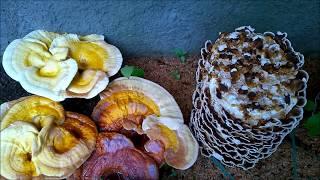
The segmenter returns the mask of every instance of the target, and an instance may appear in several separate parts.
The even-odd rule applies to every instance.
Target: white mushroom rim
[[[84,98],[88,99],[93,97],[105,89],[109,81],[109,77],[117,73],[121,67],[123,59],[121,53],[118,48],[105,42],[104,36],[95,34],[84,36],[79,36],[75,34],[60,34],[41,30],[37,30],[30,33],[21,39],[17,39],[10,43],[4,52],[2,64],[6,73],[13,79],[19,82],[26,91],[33,94],[49,98],[56,101],[62,101],[67,98]]]

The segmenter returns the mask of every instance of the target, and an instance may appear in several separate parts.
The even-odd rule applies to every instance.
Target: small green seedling
[[[176,80],[180,80],[181,78],[180,72],[177,70],[175,70],[171,72],[170,71],[170,75]]]
[[[308,133],[311,137],[320,136],[320,112],[318,112],[316,113],[307,119],[308,120],[304,123],[304,127],[308,130]]]
[[[319,102],[320,98],[320,92],[315,99],[315,101],[309,100],[308,100],[306,105],[304,108],[306,111],[311,112],[312,112],[312,115],[309,117],[307,119],[303,126],[308,130],[308,132],[309,136],[313,137],[318,136],[320,136],[320,111],[317,111],[317,102]]]
[[[123,76],[129,78],[131,76],[144,77],[144,70],[141,68],[134,66],[129,66],[127,65],[123,67],[123,69],[122,67],[120,71],[122,75]]]
[[[185,63],[187,54],[188,53],[181,49],[176,49],[175,52],[176,55],[179,59],[181,63]]]

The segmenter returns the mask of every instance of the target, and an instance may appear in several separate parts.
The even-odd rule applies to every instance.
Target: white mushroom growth
[[[303,107],[306,103],[306,91],[308,74],[300,68],[305,64],[303,55],[294,51],[286,33],[277,32],[276,34],[269,32],[261,33],[255,33],[253,28],[249,26],[243,26],[230,33],[221,33],[215,43],[207,41],[201,51],[202,57],[199,61],[196,76],[197,85],[193,97],[193,107],[190,126],[200,144],[202,155],[209,157],[213,157],[221,161],[224,165],[240,167],[246,169],[254,167],[258,160],[270,156],[277,148],[285,136],[297,126],[303,115]]]
[[[2,63],[5,71],[11,78],[19,82],[24,89],[30,93],[49,98],[56,101],[62,101],[66,98],[84,98],[88,99],[93,97],[105,89],[109,81],[109,77],[115,75],[119,70],[123,61],[121,53],[115,46],[109,44],[104,41],[104,36],[95,34],[85,36],[81,36],[74,34],[60,34],[41,30],[37,30],[31,32],[23,38],[12,41],[5,50]]]

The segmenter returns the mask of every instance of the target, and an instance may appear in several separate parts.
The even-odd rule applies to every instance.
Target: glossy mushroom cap
[[[42,97],[38,96],[30,96],[28,97],[23,97],[17,100],[12,101],[1,104],[1,120],[0,122],[1,126],[1,130],[2,130],[7,127],[11,124],[16,121],[20,121],[33,122],[35,116],[51,116],[55,119],[55,123],[58,124],[64,123],[63,122],[65,118],[64,110],[62,106],[62,105],[47,98]]]
[[[7,128],[0,132],[0,144],[1,148],[0,159],[0,175],[8,179],[28,178],[34,176],[39,176],[40,174],[31,158],[32,156],[32,147],[33,143],[37,141],[37,136],[39,132],[36,127],[28,123],[20,121],[16,121]]]
[[[94,109],[91,117],[97,122],[101,131],[121,132],[125,130],[129,131],[133,131],[141,135],[146,135],[150,140],[143,145],[147,154],[153,157],[157,162],[159,166],[165,162],[178,169],[186,169],[192,166],[196,160],[198,155],[198,144],[188,128],[184,123],[181,111],[174,99],[167,91],[160,86],[148,80],[136,77],[120,78],[115,80],[100,94],[101,99]]]
[[[152,140],[156,142],[149,141],[145,145],[146,150],[150,152],[158,161],[161,160],[161,155],[163,155],[162,157],[167,164],[177,169],[184,170],[190,168],[194,164],[197,159],[199,146],[196,140],[187,126],[183,124],[173,120],[169,118],[158,117],[154,116],[149,116],[143,121],[142,128],[145,134]],[[162,143],[157,143],[158,140]],[[163,153],[162,151],[160,148],[163,148]]]
[[[78,168],[82,165],[84,161],[88,158],[95,147],[97,132],[94,122],[86,116],[71,112],[64,112],[63,107],[58,103],[43,97],[32,96],[19,99],[11,102],[5,103],[1,105],[1,163],[2,168],[0,174],[6,178],[10,179],[23,178],[39,178],[44,177],[51,178],[64,178],[69,176]]]
[[[66,118],[64,123],[60,126],[54,126],[49,128],[42,133],[40,131],[40,136],[43,140],[42,150],[36,154],[33,158],[33,162],[35,163],[42,174],[51,177],[68,177],[88,159],[95,147],[96,138],[97,134],[97,130],[93,122],[86,116],[77,113],[71,112],[66,112]]]
[[[119,78],[110,83],[108,87],[100,94],[101,100],[93,110],[92,117],[99,125],[100,129],[103,131],[119,131],[126,126],[130,126],[134,129],[134,125],[141,129],[141,125],[144,118],[153,114],[158,116],[169,117],[176,121],[183,123],[183,117],[180,109],[173,97],[162,87],[152,82],[142,78],[134,77],[128,78]]]
[[[156,162],[150,157],[134,147],[133,143],[127,138],[123,135],[115,133],[100,133],[97,139],[96,149],[93,154],[83,165],[82,170],[81,168],[82,174],[81,179],[92,178],[92,177],[99,178],[103,176],[106,177],[113,174],[119,174],[125,179],[158,179],[158,168]]]
[[[2,64],[6,73],[13,79],[20,82],[21,86],[30,93],[49,98],[56,101],[61,101],[67,98],[92,98],[105,89],[109,81],[108,77],[112,76],[118,72],[122,63],[122,56],[119,50],[114,46],[106,43],[103,36],[94,34],[83,36],[79,36],[75,34],[60,34],[41,30],[37,30],[30,33],[21,39],[17,39],[10,43],[4,52]]]

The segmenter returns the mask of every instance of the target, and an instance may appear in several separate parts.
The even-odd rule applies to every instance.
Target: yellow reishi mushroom
[[[164,144],[164,159],[167,164],[177,169],[185,170],[191,167],[195,162],[198,156],[198,148],[199,150],[198,144],[196,140],[189,129],[186,125],[173,120],[169,118],[158,117],[154,116],[149,116],[143,121],[142,126],[143,132],[152,140],[158,140]]]
[[[62,124],[64,121],[65,116],[63,107],[58,103],[51,100],[50,99],[38,96],[30,96],[28,97],[24,97],[14,101],[13,103],[8,102],[1,105],[1,130],[2,130],[7,127],[11,124],[16,121],[20,121],[33,122],[34,117],[39,116],[53,116],[56,121],[55,123],[58,124]]]
[[[20,121],[16,121],[15,123],[0,132],[0,144],[1,148],[0,161],[0,172],[1,176],[3,176],[8,179],[25,179],[29,177],[35,177],[40,175],[40,173],[35,166],[31,159],[32,157],[32,148],[35,142],[37,142],[37,138],[38,132],[37,128],[29,123]]]
[[[44,176],[50,178],[65,178],[72,174],[88,158],[95,147],[97,132],[94,122],[87,116],[71,112],[64,112],[63,107],[58,103],[43,97],[32,96],[19,99],[11,102],[5,103],[1,105],[1,157],[1,176],[11,179],[22,178],[29,178],[39,176]]]
[[[38,37],[39,31],[31,36],[15,40],[9,44],[4,53],[2,62],[5,72],[13,79],[20,82],[23,88],[27,91],[34,94],[47,97],[59,101],[65,99],[63,96],[65,90],[71,82],[78,69],[76,61],[72,59],[66,59],[67,55],[66,51],[55,51],[56,55],[49,52],[48,41],[52,38],[45,38],[47,34],[50,35],[50,32],[43,32],[39,39],[32,39],[32,37]]]
[[[93,122],[87,117],[83,115],[71,112],[67,112],[65,122],[60,126],[52,126],[45,135],[44,140],[44,144],[41,151],[33,158],[34,163],[36,164],[39,169],[41,173],[47,176],[59,177],[61,178],[70,176],[73,172],[83,164],[91,154],[94,149],[96,141],[97,131],[95,126]]]
[[[79,36],[75,34],[61,34],[40,30],[36,30],[26,35],[24,38],[15,40],[9,44],[4,53],[2,62],[5,72],[14,80],[19,81],[23,88],[30,93],[49,98],[56,101],[62,101],[66,98],[92,98],[105,89],[109,81],[108,77],[116,74],[119,70],[123,61],[121,53],[115,46],[106,43],[102,35],[93,34],[85,36]],[[84,78],[88,79],[85,81],[81,80]],[[79,73],[80,69],[84,73]]]
[[[49,49],[50,46],[53,40],[54,39],[59,36],[60,36],[60,34],[52,32],[50,32],[42,30],[36,30],[34,31],[33,31],[28,34],[23,38],[28,39],[35,39],[40,41],[45,44],[48,49]]]
[[[5,71],[10,77],[17,81],[20,81],[21,77],[24,74],[20,73],[22,72],[29,67],[33,65],[39,66],[38,65],[40,62],[43,66],[47,60],[51,57],[51,55],[48,51],[47,47],[42,44],[35,41],[30,41],[22,39],[17,39],[10,43],[8,47],[6,49],[3,55],[3,59],[2,63]],[[37,63],[35,63],[35,59],[37,59]]]
[[[69,56],[77,61],[79,69],[87,70],[85,69],[100,70],[106,72],[108,76],[112,76],[118,72],[122,64],[123,59],[121,54],[119,50],[115,46],[108,44],[103,40],[103,36],[93,35],[84,36],[79,38],[79,36],[75,34],[65,34],[53,40],[50,49],[59,47],[60,48],[69,48]]]
[[[94,70],[90,70],[90,69],[77,74],[67,89],[66,93],[67,97],[81,97],[89,99],[95,96],[99,93],[105,89],[109,82],[109,79],[106,74],[102,71]]]
[[[118,131],[129,126],[133,129],[141,129],[141,125],[144,118],[151,115],[170,117],[182,123],[183,123],[183,117],[179,107],[172,96],[162,87],[152,82],[142,78],[134,77],[128,78],[119,78],[110,83],[106,90],[100,93],[101,100],[94,109],[91,117],[99,124],[99,128],[104,131]]]

